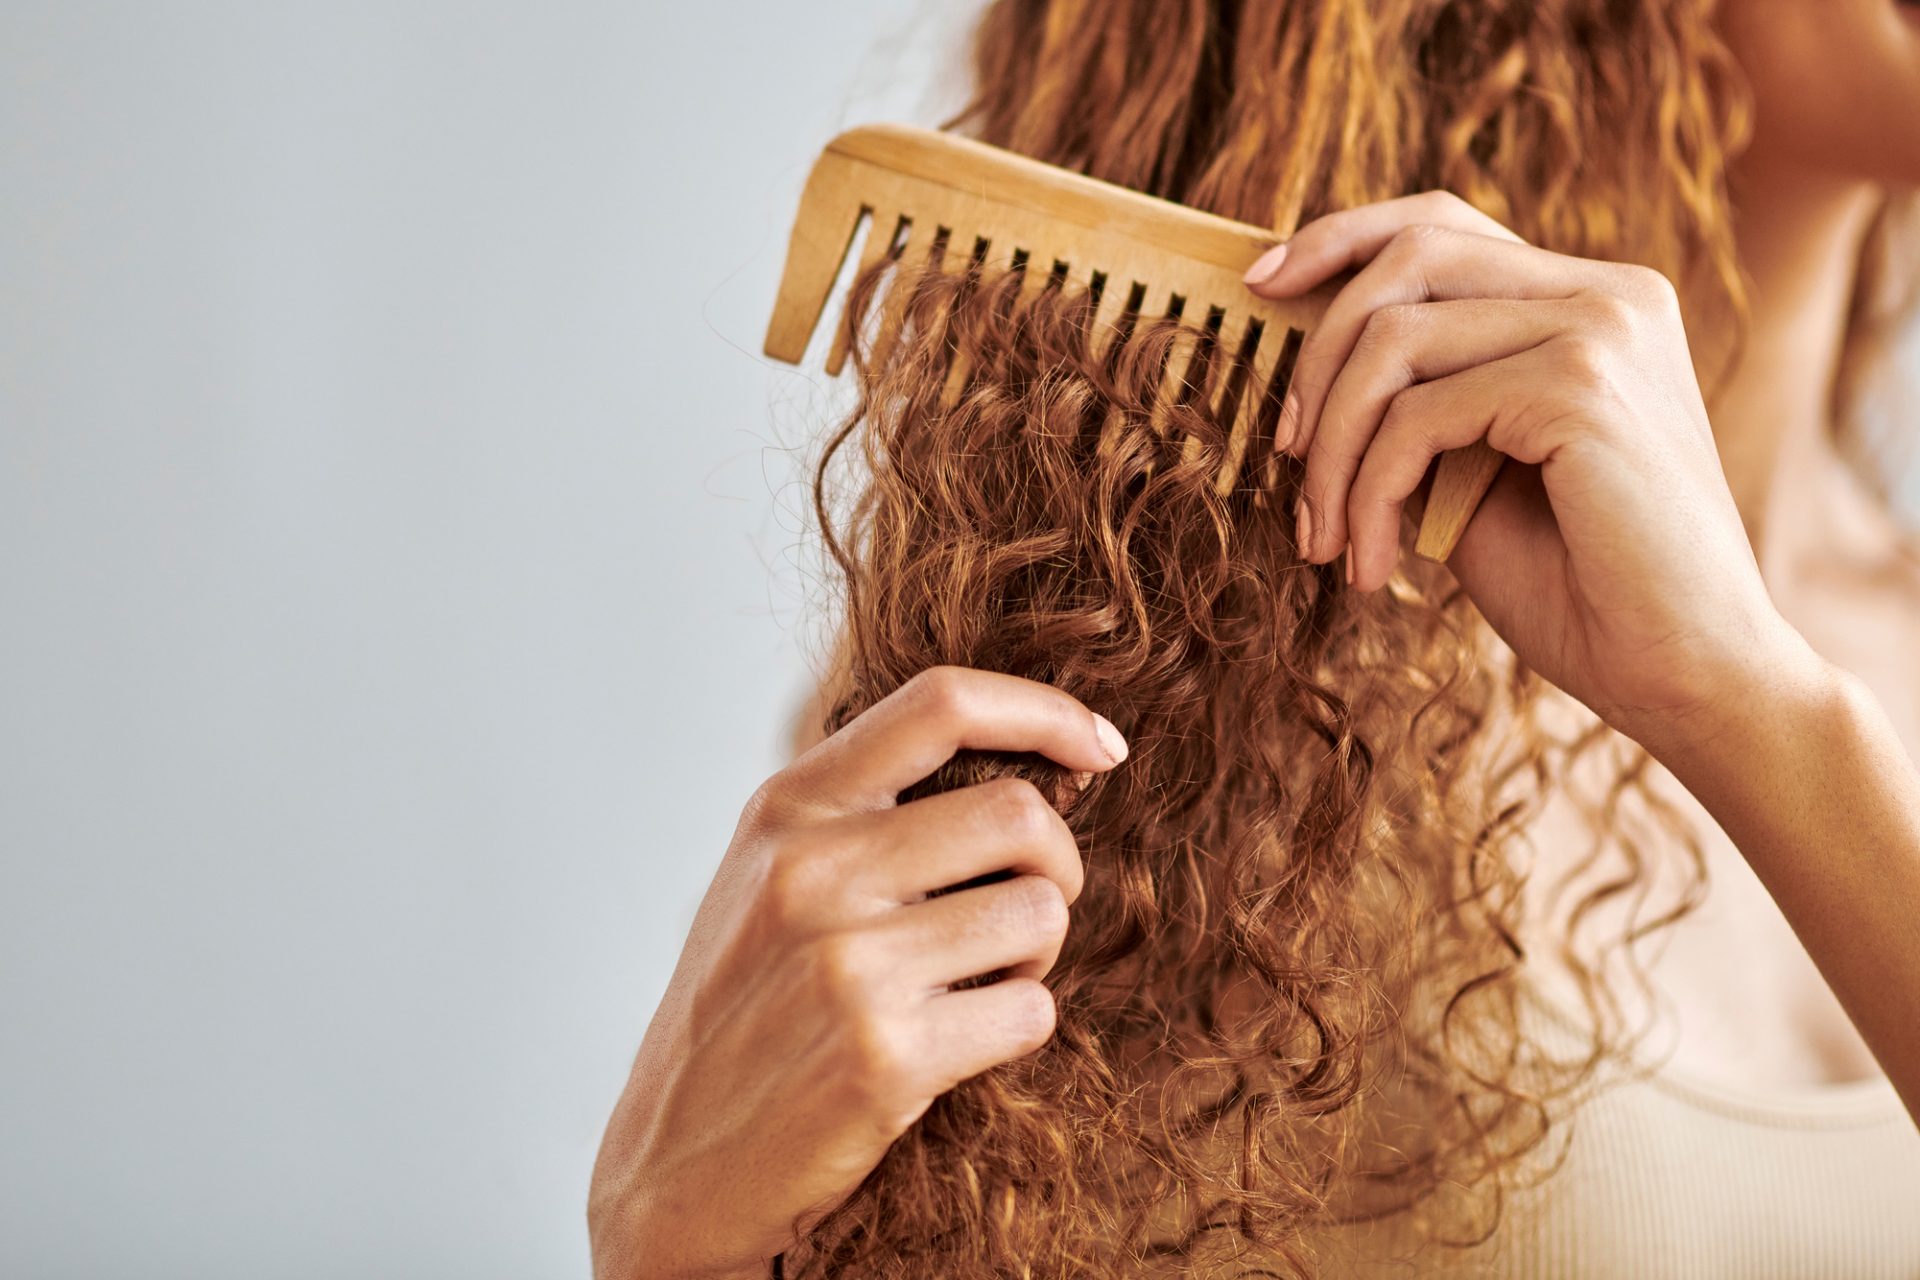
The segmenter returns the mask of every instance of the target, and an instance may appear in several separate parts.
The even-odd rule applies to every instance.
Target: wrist
[[[728,1263],[704,1264],[692,1263],[643,1246],[619,1251],[616,1257],[596,1257],[595,1280],[767,1280],[772,1274],[771,1259],[748,1263]]]
[[[695,1215],[669,1213],[630,1204],[617,1211],[589,1210],[589,1231],[595,1280],[766,1280],[771,1274],[771,1258],[742,1258],[736,1242],[720,1245],[696,1225]]]
[[[1691,790],[1712,783],[1725,773],[1753,774],[1761,756],[1815,747],[1856,718],[1862,697],[1871,698],[1855,676],[1818,655],[1799,635],[1783,626],[1786,635],[1775,644],[1755,647],[1730,665],[1704,695],[1664,716],[1649,717],[1632,736]]]

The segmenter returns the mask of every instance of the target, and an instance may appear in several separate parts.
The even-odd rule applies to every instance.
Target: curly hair
[[[818,466],[815,503],[845,612],[826,728],[836,729],[926,667],[955,663],[1053,682],[1116,722],[1133,748],[1126,764],[1075,795],[1047,760],[967,751],[902,798],[1017,773],[1059,796],[1089,873],[1064,952],[1048,978],[1060,1015],[1051,1043],[939,1098],[846,1202],[805,1228],[785,1276],[970,1277],[1311,1274],[1317,1227],[1412,1209],[1425,1239],[1464,1244],[1487,1238],[1508,1188],[1553,1168],[1554,1109],[1633,1034],[1606,977],[1634,940],[1685,911],[1705,879],[1695,838],[1646,786],[1647,757],[1593,721],[1562,735],[1539,716],[1543,684],[1504,654],[1443,568],[1409,558],[1385,591],[1362,596],[1296,554],[1288,519],[1298,469],[1266,444],[1277,485],[1217,487],[1229,433],[1218,397],[1194,395],[1159,422],[1151,408],[1174,325],[1143,322],[1111,353],[1089,346],[1087,294],[959,269],[890,281],[908,301],[899,340],[876,353],[861,321],[891,278],[884,266],[857,281],[845,321],[861,392]],[[1656,266],[1677,282],[1690,316],[1717,315],[1737,328],[1745,303],[1722,175],[1748,126],[1741,85],[1697,0],[995,0],[976,32],[973,101],[951,126],[1055,164],[1288,233],[1300,220],[1366,201],[1447,187],[1547,249]],[[1530,821],[1553,793],[1589,816],[1593,846],[1559,886],[1579,884],[1559,956],[1585,993],[1591,1038],[1571,1053],[1538,1043],[1521,1018],[1520,910]],[[1675,900],[1650,906],[1649,853],[1656,843],[1690,852]]]

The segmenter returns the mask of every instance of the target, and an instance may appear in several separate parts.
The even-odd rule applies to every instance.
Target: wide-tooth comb
[[[1247,456],[1254,428],[1270,425],[1303,336],[1323,314],[1334,285],[1285,302],[1258,298],[1243,285],[1243,271],[1276,241],[1271,232],[1074,173],[952,134],[895,125],[872,125],[843,132],[824,148],[805,185],[764,347],[769,357],[797,365],[803,358],[864,218],[869,228],[860,258],[862,271],[894,256],[903,281],[928,264],[940,243],[942,271],[972,270],[977,249],[983,277],[1024,269],[1023,293],[1036,294],[1060,272],[1068,290],[1100,286],[1093,319],[1096,342],[1118,334],[1137,292],[1143,321],[1175,314],[1194,338],[1175,344],[1165,369],[1160,397],[1165,404],[1189,391],[1190,360],[1205,347],[1200,330],[1219,315],[1213,342],[1224,359],[1201,392],[1220,410],[1237,391],[1220,489],[1227,492],[1242,469],[1264,461]],[[1502,455],[1480,443],[1441,455],[1416,540],[1418,554],[1446,560],[1502,462]],[[910,285],[895,285],[884,300],[874,337],[876,366],[901,324]],[[846,354],[846,327],[838,325],[826,367],[838,374]],[[947,374],[946,396],[956,397],[971,372],[957,359]],[[1262,464],[1263,483],[1271,484],[1279,469]]]

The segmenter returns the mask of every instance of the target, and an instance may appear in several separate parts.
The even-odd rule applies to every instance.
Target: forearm
[[[735,1264],[714,1264],[685,1256],[686,1235],[699,1233],[691,1215],[682,1215],[678,1220],[650,1226],[626,1217],[615,1227],[602,1231],[597,1223],[592,1230],[595,1280],[766,1280],[775,1274],[771,1259]]]
[[[1859,680],[1814,659],[1773,676],[1725,716],[1654,752],[1716,819],[1759,875],[1914,1115],[1920,1118],[1920,775],[1881,706]]]

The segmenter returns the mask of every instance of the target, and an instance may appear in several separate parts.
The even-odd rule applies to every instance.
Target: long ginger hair
[[[1136,1274],[1155,1266],[1208,1275],[1311,1273],[1318,1227],[1407,1209],[1432,1240],[1471,1243],[1493,1230],[1504,1189],[1551,1166],[1561,1100],[1630,1035],[1603,979],[1607,959],[1685,908],[1701,880],[1697,843],[1645,787],[1646,756],[1601,728],[1557,737],[1534,716],[1540,682],[1492,656],[1483,625],[1443,569],[1408,559],[1388,590],[1362,597],[1341,588],[1338,567],[1303,564],[1291,540],[1294,465],[1276,458],[1270,491],[1248,479],[1219,491],[1229,432],[1205,397],[1175,407],[1162,432],[1149,411],[1171,326],[1147,323],[1104,359],[1088,349],[1088,298],[1057,286],[1023,299],[1018,278],[936,271],[914,282],[901,337],[877,360],[860,327],[884,273],[860,279],[848,314],[861,397],[819,464],[817,510],[841,585],[840,664],[829,684],[831,731],[928,666],[957,663],[1051,681],[1115,721],[1133,747],[1125,765],[1074,794],[1041,759],[964,752],[913,795],[1016,772],[1059,796],[1089,871],[1065,949],[1048,979],[1060,1012],[1053,1041],[940,1097],[846,1203],[813,1224],[783,1260],[786,1276],[1061,1278]],[[1436,187],[1453,190],[1535,243],[1564,253],[1646,263],[1676,281],[1689,313],[1738,325],[1744,299],[1722,175],[1747,126],[1742,90],[1698,0],[995,0],[976,31],[973,100],[952,126],[1042,160],[1281,231],[1326,211]],[[1591,1036],[1581,1052],[1548,1052],[1522,1024],[1520,914],[1528,822],[1551,791],[1571,796],[1580,757],[1605,761],[1605,784],[1575,797],[1612,872],[1575,904],[1561,958],[1587,993]],[[1686,886],[1672,902],[1647,903],[1648,851],[1657,843],[1692,852]],[[1578,927],[1632,901],[1625,934],[1594,939]]]

